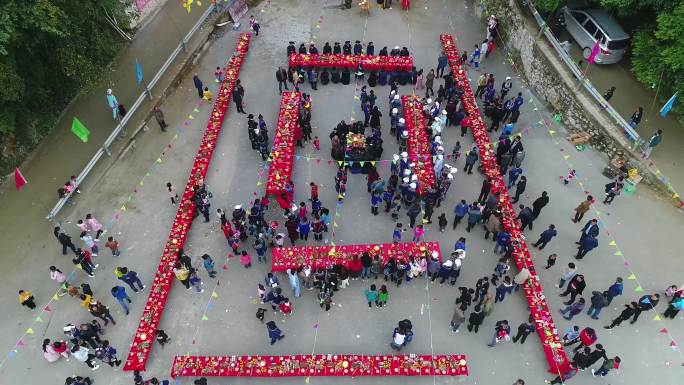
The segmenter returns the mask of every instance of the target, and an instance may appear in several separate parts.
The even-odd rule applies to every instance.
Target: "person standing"
[[[126,315],[130,314],[129,313],[129,308],[127,303],[131,303],[132,302],[130,298],[126,292],[124,287],[118,285],[111,288],[111,292],[112,296],[117,299],[120,304],[124,310]]]
[[[622,295],[624,286],[623,284],[623,280],[621,277],[617,277],[615,283],[610,286],[607,291],[608,295],[607,296],[607,306],[610,305],[614,297],[621,295]]]
[[[23,306],[25,306],[31,310],[33,310],[36,308],[35,299],[33,295],[30,291],[19,290],[18,294],[19,296],[19,303]]]
[[[582,259],[588,252],[592,250],[598,246],[598,241],[596,238],[592,237],[584,237],[582,240],[578,249],[578,253],[575,256],[576,259]]]
[[[71,351],[72,356],[77,360],[85,363],[94,371],[98,369],[100,365],[96,365],[95,360],[95,355],[91,354],[90,353],[88,348],[84,346],[74,345]]]
[[[524,322],[519,325],[516,336],[512,340],[515,344],[519,339],[521,344],[525,343],[527,337],[533,332],[535,328],[534,323],[534,318],[531,314],[527,322]]]
[[[524,192],[526,188],[526,176],[521,176],[519,181],[517,182],[516,187],[515,194],[511,202],[514,203],[518,203],[520,197]]]
[[[173,270],[176,277],[186,288],[186,290],[190,290],[189,274],[190,274],[188,269],[179,262],[175,262],[177,263],[174,266],[174,270]]]
[[[616,87],[612,86],[604,95],[603,97],[607,103],[611,98],[612,98],[616,89]]]
[[[634,324],[637,320],[642,311],[655,310],[656,307],[659,301],[660,295],[658,294],[654,294],[652,295],[645,295],[640,298],[638,302],[638,305],[635,310],[633,318],[630,322],[630,324]]]
[[[208,254],[204,254],[203,256],[202,254],[203,265],[207,272],[210,278],[215,278],[217,273],[216,273],[213,260]]]
[[[564,297],[569,294],[571,295],[570,300],[564,303],[565,305],[569,305],[574,302],[577,295],[581,295],[583,291],[586,287],[586,282],[582,274],[577,274],[569,281],[567,289],[559,296]]]
[[[270,339],[270,344],[273,345],[278,341],[282,340],[285,336],[280,329],[279,329],[274,321],[270,321],[266,323],[267,328],[268,336]]]
[[[198,93],[199,98],[203,98],[204,96],[204,88],[203,84],[198,75],[198,74],[195,73],[193,77],[193,82],[196,89]]]
[[[476,305],[473,312],[469,315],[467,328],[469,332],[477,333],[479,330],[479,326],[484,322],[485,315],[482,311],[480,305]]]
[[[448,58],[445,53],[443,50],[438,57],[438,62],[436,74],[436,77],[439,78],[443,77],[445,68],[448,66]]]
[[[575,215],[573,219],[571,220],[575,223],[577,223],[582,220],[582,219],[584,215],[590,208],[593,203],[593,196],[589,195],[588,195],[586,200],[580,203],[575,209]]]
[[[656,146],[661,143],[662,139],[662,135],[663,131],[659,129],[655,134],[651,136],[647,142],[644,145],[642,149],[642,159],[646,159],[650,157],[651,153]]]
[[[615,318],[609,326],[604,326],[605,329],[611,329],[619,325],[623,322],[629,320],[634,314],[639,305],[638,303],[633,301],[633,302],[624,305],[624,308],[618,317]]]
[[[582,312],[585,306],[585,302],[584,298],[580,297],[578,302],[569,304],[564,308],[559,310],[566,320],[570,320],[576,315]]]
[[[468,209],[468,218],[467,220],[468,224],[466,228],[466,232],[470,232],[480,220],[482,217],[482,209],[477,201],[472,203]]]
[[[118,257],[120,256],[119,243],[112,236],[108,236],[108,240],[105,244],[105,247],[110,248],[111,252],[114,257]]]
[[[426,97],[434,96],[434,92],[433,88],[435,76],[435,72],[434,69],[430,69],[430,70],[426,76],[425,84],[426,90]]]
[[[66,256],[67,250],[67,248],[69,248],[77,255],[77,251],[75,246],[72,241],[70,236],[64,232],[60,232],[60,228],[59,227],[55,227],[55,233],[59,242],[62,246],[62,254]]]
[[[463,311],[460,306],[456,306],[453,313],[450,325],[451,327],[452,332],[457,333],[459,332],[460,325],[464,322],[465,322],[465,316]]]
[[[564,271],[560,278],[559,284],[555,286],[558,288],[563,288],[565,282],[572,280],[577,273],[576,272],[576,267],[574,263],[570,262],[567,267]]]
[[[520,211],[516,219],[520,221],[520,231],[524,231],[528,225],[531,231],[533,228],[533,213],[530,208],[520,204],[519,207]]]
[[[587,237],[591,237],[596,238],[599,234],[599,230],[598,221],[597,219],[593,219],[588,222],[584,226],[581,231],[581,237],[579,241],[575,243],[577,244],[581,244],[582,240]]]
[[[606,376],[610,370],[614,369],[618,369],[620,364],[621,360],[619,356],[615,356],[614,358],[608,359],[604,359],[604,361],[599,369],[595,371],[593,368],[591,371],[593,376]]]
[[[612,182],[605,185],[606,197],[603,202],[605,204],[611,204],[615,197],[620,194],[624,186],[623,179],[625,178],[621,177],[617,180]]]
[[[293,290],[294,296],[298,299],[301,295],[301,286],[299,277],[294,269],[289,269],[288,271],[287,269],[288,280]]]
[[[241,84],[240,79],[235,80],[235,87],[233,91],[232,96],[234,102],[236,106],[237,112],[241,113],[246,114],[246,113],[243,108],[244,89]]]
[[[552,380],[545,380],[545,383],[548,384],[552,385],[557,384],[562,384],[577,374],[579,370],[576,366],[576,365],[571,362],[569,364],[569,369],[566,373],[562,373],[557,376]]]
[[[165,118],[163,113],[161,109],[157,106],[155,106],[154,109],[154,113],[155,119],[160,127],[160,128],[162,132],[166,132],[166,127],[168,127],[167,123],[165,122]]]
[[[501,341],[510,340],[510,332],[511,330],[507,320],[501,320],[496,322],[495,331],[492,341],[487,345],[490,347],[494,347],[496,343]]]
[[[123,273],[123,276],[119,278],[127,284],[128,284],[131,289],[135,292],[142,291],[147,287],[143,285],[136,272],[128,269],[126,267],[122,267],[120,270],[121,273]],[[138,286],[136,289],[136,285]]]
[[[106,93],[106,97],[108,105],[112,111],[113,120],[116,120],[118,116],[118,109],[119,103],[116,97],[113,93],[111,89],[107,89]]]
[[[378,292],[375,284],[371,284],[370,288],[366,289],[365,288],[364,294],[369,308],[372,308],[372,303],[375,303],[377,307],[380,307],[378,300],[379,293]]]
[[[276,72],[276,78],[278,82],[279,92],[280,93],[281,93],[284,86],[285,90],[289,90],[288,85],[287,87],[288,76],[287,72],[283,67],[279,67],[277,71]]]
[[[533,220],[537,218],[541,212],[542,209],[549,203],[549,199],[547,191],[543,191],[541,196],[534,201],[532,207],[533,205]]]
[[[551,241],[551,239],[557,235],[557,231],[555,229],[555,225],[551,224],[548,229],[541,233],[540,237],[539,238],[536,243],[533,244],[534,247],[538,247],[541,250],[545,247],[547,243]]]
[[[642,107],[638,107],[638,108],[633,114],[630,119],[629,125],[633,128],[635,128],[640,122],[643,116],[643,109]]]
[[[590,300],[591,304],[588,310],[587,315],[596,320],[598,320],[601,309],[608,306],[608,292],[606,291],[602,292],[598,291],[592,291],[592,296]]]

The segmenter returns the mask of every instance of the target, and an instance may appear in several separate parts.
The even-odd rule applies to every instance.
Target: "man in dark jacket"
[[[595,363],[601,358],[605,360],[609,359],[608,358],[604,349],[603,348],[602,344],[596,344],[595,349],[595,350],[590,353],[589,354],[587,358],[586,364],[586,368],[591,366]]]
[[[194,74],[193,79],[193,81],[194,85],[198,92],[199,98],[203,98],[204,94],[204,90],[202,81],[199,78],[197,74]]]
[[[533,219],[536,219],[539,215],[540,214],[542,209],[549,203],[549,199],[547,191],[543,191],[541,196],[534,201],[532,207],[533,205]]]
[[[564,297],[570,293],[571,297],[569,301],[565,302],[566,305],[569,305],[574,302],[577,295],[581,295],[586,286],[586,283],[582,274],[578,274],[573,277],[570,281],[566,290],[559,296]]]
[[[585,347],[581,350],[576,352],[573,357],[572,361],[578,368],[583,370],[587,368],[587,364],[591,351],[590,347]]]
[[[604,326],[605,329],[611,329],[615,327],[620,325],[622,322],[627,320],[631,318],[635,312],[638,306],[638,302],[632,302],[629,304],[624,304],[625,308],[617,318],[615,318],[609,326]]]
[[[519,339],[521,344],[525,343],[527,336],[533,332],[535,328],[534,323],[534,319],[531,315],[527,322],[523,322],[518,326],[518,330],[516,336],[512,340],[515,344]]]
[[[599,228],[597,219],[593,219],[591,220],[585,224],[581,231],[581,237],[579,241],[575,243],[577,244],[581,244],[582,240],[586,237],[590,236],[596,238],[599,234]]]
[[[599,315],[602,308],[606,307],[608,304],[608,292],[606,291],[602,292],[598,291],[593,291],[592,294],[590,307],[587,313],[591,318],[595,319],[599,319]]]
[[[62,252],[65,256],[67,252],[67,248],[70,248],[77,256],[78,254],[76,248],[71,239],[71,237],[64,232],[60,232],[57,236],[59,241],[62,246]]]
[[[638,318],[641,312],[650,310],[655,309],[659,301],[660,295],[658,294],[651,295],[645,295],[640,298],[632,320],[629,323],[634,324]]]
[[[480,193],[477,200],[480,203],[484,203],[488,196],[489,196],[491,188],[492,185],[491,180],[489,177],[485,177],[483,181]]]
[[[279,93],[283,93],[282,92],[283,85],[286,90],[290,90],[289,89],[287,85],[288,76],[287,72],[284,68],[280,67],[279,68],[276,72],[276,78],[278,82],[279,89]]]
[[[481,307],[478,305],[476,305],[473,312],[469,316],[468,323],[467,327],[468,331],[473,331],[477,334],[479,327],[483,322],[485,315],[481,310]]]
[[[590,251],[598,246],[598,240],[594,237],[592,237],[588,236],[583,238],[578,249],[578,254],[574,257],[577,259],[581,259]]]
[[[533,227],[532,221],[533,223],[533,213],[531,209],[521,204],[519,205],[520,211],[516,219],[520,221],[520,231],[524,231],[528,225],[531,231]]]
[[[244,92],[244,88],[241,86],[239,78],[238,80],[237,78],[235,87],[233,91],[232,96],[234,102],[236,106],[237,112],[241,113],[246,114],[246,113],[243,108],[242,101],[243,103]]]
[[[548,229],[541,233],[540,237],[537,241],[537,242],[533,244],[534,247],[538,247],[541,251],[546,245],[553,237],[557,235],[557,231],[555,229],[555,225],[551,224]]]

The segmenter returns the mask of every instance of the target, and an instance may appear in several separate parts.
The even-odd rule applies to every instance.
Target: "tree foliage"
[[[105,16],[108,14],[126,25],[128,21],[127,2],[119,0],[2,0],[0,4],[0,142],[11,140],[23,145],[33,144],[44,132],[37,132],[36,127],[44,128],[51,127],[56,116],[78,91],[94,85],[107,65],[122,46],[122,41],[107,23]],[[3,152],[3,157],[13,156]]]

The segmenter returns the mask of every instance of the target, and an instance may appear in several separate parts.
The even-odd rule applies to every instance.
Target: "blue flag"
[[[135,63],[136,65],[136,84],[139,85],[140,85],[143,79],[143,75],[142,68],[136,57]]]
[[[664,117],[669,113],[673,106],[677,96],[677,93],[675,93],[663,106],[660,110],[660,114],[663,118]]]

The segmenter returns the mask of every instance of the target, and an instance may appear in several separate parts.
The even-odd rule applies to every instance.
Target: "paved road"
[[[353,281],[349,288],[335,295],[336,308],[322,314],[312,293],[305,291],[300,299],[293,299],[294,313],[288,320],[269,312],[268,318],[276,319],[288,338],[270,348],[264,327],[254,320],[256,287],[268,269],[256,264],[247,271],[233,258],[226,259],[227,247],[213,215],[211,223],[195,222],[186,247],[197,265],[201,254],[209,252],[223,269],[219,270],[220,285],[200,271],[206,290],[201,294],[184,290],[175,282],[160,326],[174,339],[166,348],[154,347],[146,376],[166,377],[173,354],[283,354],[343,352],[393,354],[388,345],[392,328],[399,319],[411,318],[416,336],[404,353],[467,353],[472,375],[458,383],[512,383],[519,377],[530,383],[542,383],[547,366],[535,335],[524,345],[503,344],[493,349],[487,347],[495,321],[508,318],[514,329],[527,315],[524,298],[516,293],[497,306],[478,334],[448,331],[456,292],[453,287],[413,281],[398,288],[391,284],[388,308],[368,310],[362,292],[369,282]],[[681,354],[669,348],[669,337],[681,343],[684,330],[678,321],[652,321],[653,313],[644,313],[636,325],[624,325],[609,334],[600,327],[616,315],[623,303],[642,295],[634,292],[637,281],[647,293],[660,291],[666,284],[677,283],[684,273],[678,260],[683,241],[674,234],[682,224],[681,215],[646,190],[636,195],[618,197],[612,206],[598,206],[604,220],[598,248],[577,264],[588,280],[588,291],[605,289],[617,275],[627,278],[633,271],[639,281],[627,280],[624,293],[595,322],[582,313],[570,324],[553,311],[561,331],[572,324],[595,327],[609,355],[619,354],[624,360],[619,375],[610,379],[612,384],[677,383]],[[197,98],[189,75],[164,105],[175,128],[191,113],[195,118],[175,140],[170,135],[145,135],[147,142],[110,170],[105,183],[82,198],[64,226],[74,235],[74,221],[91,210],[104,221],[112,218],[124,202],[127,208],[110,232],[122,243],[123,255],[117,260],[102,250],[96,279],[87,279],[79,272],[74,283],[90,282],[97,297],[110,306],[118,325],[107,328],[107,337],[124,356],[139,317],[145,294],[133,295],[132,313],[126,317],[108,292],[116,282],[111,269],[124,264],[137,271],[145,283],[151,282],[174,211],[162,189],[167,181],[183,187],[210,109],[202,104],[195,113]],[[246,90],[245,110],[264,115],[272,139],[279,100],[273,74],[275,67],[284,63],[286,41],[372,40],[378,46],[409,46],[419,68],[434,67],[439,49],[439,32],[458,33],[458,46],[471,46],[485,33],[466,2],[429,2],[415,7],[408,16],[399,10],[374,10],[367,22],[356,10],[346,11],[325,8],[326,1],[290,0],[259,12],[263,35],[253,39],[241,77]],[[41,338],[59,338],[65,322],[83,322],[91,318],[72,298],[62,298],[36,323],[35,315],[17,305],[14,289],[30,286],[43,306],[56,289],[47,276],[47,266],[54,264],[67,271],[71,261],[61,256],[46,224],[10,230],[30,241],[5,241],[7,251],[19,247],[19,253],[8,253],[2,270],[2,286],[8,294],[0,300],[0,307],[13,310],[0,315],[0,348],[9,349],[31,324],[36,334],[26,336],[15,357],[6,360],[0,375],[12,381],[29,378],[36,383],[57,383],[71,373],[91,374],[81,362],[47,364],[40,356]],[[560,233],[543,252],[533,252],[536,263],[542,264],[549,253],[559,253],[557,266],[540,274],[552,310],[562,306],[554,288],[561,267],[573,260],[579,227],[570,221],[572,209],[586,196],[576,183],[565,187],[558,177],[568,172],[562,154],[570,154],[586,189],[599,196],[604,184],[601,157],[589,149],[579,154],[564,143],[557,144],[543,131],[533,131],[524,137],[527,154],[523,167],[529,183],[521,203],[529,204],[545,189],[552,199],[527,235],[532,240],[548,223],[555,223]],[[248,144],[245,119],[231,105],[207,180],[213,194],[212,209],[244,205],[264,188],[256,184],[263,164]],[[328,133],[339,120],[362,115],[352,87],[329,85],[312,92],[314,101],[312,126],[323,147],[318,153],[309,145],[296,153],[324,159],[319,163],[301,158],[294,167],[297,200],[306,200],[309,180],[319,182],[323,204],[334,210],[336,195],[332,187],[335,168],[327,164],[330,147]],[[337,213],[336,244],[390,241],[393,223],[387,215],[371,216],[363,176],[351,175],[345,202]],[[478,277],[491,274],[497,259],[479,227],[465,233],[464,226],[441,233],[431,224],[426,239],[440,241],[443,252],[449,252],[458,236],[467,237],[468,253],[458,285],[473,286]],[[215,41],[195,67],[202,79],[211,79],[212,68],[224,62],[237,34],[231,30]],[[458,199],[473,200],[480,188],[482,177],[458,172],[444,205],[434,215],[444,212],[451,218],[451,209]],[[375,87],[383,117],[384,159],[390,159],[397,146],[388,133],[387,104],[388,87]],[[131,375],[103,366],[93,376],[99,384],[131,384]],[[512,72],[498,52],[483,64],[500,79]],[[534,111],[532,100],[526,98],[519,126],[532,126],[544,110]],[[449,128],[443,136],[447,150],[460,140],[464,150],[473,143],[469,135],[461,138],[457,129]],[[396,383],[454,384],[451,378],[398,379]],[[154,172],[144,177],[168,142],[172,146]],[[254,379],[210,380],[212,384],[254,384]],[[629,264],[616,255],[606,233],[611,232]],[[583,371],[574,382],[599,381]],[[333,385],[339,379],[314,379],[310,382]],[[375,384],[377,379],[349,379],[357,384]],[[285,384],[302,384],[303,378],[277,380]],[[283,221],[275,209],[267,217]],[[284,282],[284,292],[292,298],[289,286]],[[464,160],[450,163],[462,169]],[[384,178],[389,174],[386,167],[379,170]],[[412,93],[407,85],[399,92]],[[665,326],[671,334],[658,333]],[[565,128],[556,127],[560,138]]]

